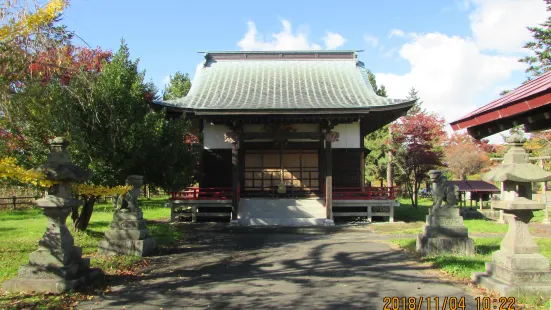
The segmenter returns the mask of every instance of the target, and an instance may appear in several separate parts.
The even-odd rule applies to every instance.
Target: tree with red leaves
[[[421,185],[427,177],[427,172],[441,164],[442,153],[441,146],[446,136],[444,129],[444,119],[434,114],[423,111],[418,113],[402,117],[397,122],[392,125],[392,148],[394,152],[395,163],[401,173],[400,179],[405,185],[408,194],[414,207],[418,207],[418,193]]]
[[[489,151],[495,150],[495,147],[486,141],[480,141],[473,138],[466,133],[454,133],[445,144],[444,150],[445,158],[445,163],[455,178],[466,180],[469,175],[480,173],[482,169],[489,165]]]
[[[44,86],[54,78],[58,78],[61,84],[66,86],[69,85],[71,78],[76,75],[82,70],[88,72],[101,72],[102,68],[105,63],[109,62],[112,56],[112,52],[104,50],[100,48],[93,49],[81,47],[76,47],[71,44],[66,45],[44,51],[37,54],[33,59],[29,66],[29,74],[35,78],[41,78]]]

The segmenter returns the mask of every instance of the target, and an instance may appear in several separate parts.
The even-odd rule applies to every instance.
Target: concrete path
[[[440,297],[441,302],[445,297],[465,298],[465,309],[476,309],[474,298],[461,287],[437,278],[434,273],[414,263],[402,252],[394,250],[387,244],[377,241],[377,235],[364,231],[312,228],[278,229],[262,228],[234,229],[218,226],[189,225],[186,237],[171,254],[152,258],[150,266],[139,281],[114,286],[109,293],[75,307],[79,309],[292,309],[384,309],[384,297]],[[425,302],[420,309],[427,309]]]

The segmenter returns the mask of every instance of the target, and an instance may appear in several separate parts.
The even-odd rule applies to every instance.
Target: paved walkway
[[[80,304],[77,308],[82,309],[214,309],[384,309],[384,297],[440,297],[440,301],[447,297],[465,298],[465,309],[475,309],[476,305],[473,298],[461,287],[437,278],[434,273],[416,264],[400,251],[393,250],[388,244],[376,241],[380,236],[363,230],[310,228],[306,229],[233,229],[217,226],[188,225],[190,229],[182,243],[171,254],[152,258],[150,266],[140,281],[126,284],[115,285],[110,292],[89,302]],[[427,309],[425,303],[421,309]]]

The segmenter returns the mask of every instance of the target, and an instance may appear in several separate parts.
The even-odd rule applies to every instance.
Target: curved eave
[[[197,115],[265,115],[269,114],[284,115],[303,115],[314,114],[318,115],[323,114],[367,114],[371,112],[378,112],[400,110],[406,112],[415,104],[414,100],[406,101],[387,105],[351,108],[334,108],[312,109],[197,109],[187,108],[169,101],[154,101],[153,103],[156,105],[172,109],[175,111],[186,112],[191,112]]]

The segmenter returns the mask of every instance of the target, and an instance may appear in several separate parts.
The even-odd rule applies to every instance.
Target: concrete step
[[[326,211],[324,207],[323,200],[315,199],[283,199],[249,198],[245,198],[240,200],[238,217],[243,219],[256,218],[321,218],[325,218]]]
[[[326,226],[326,218],[282,218],[270,217],[268,218],[239,218],[239,226],[283,226],[287,227],[306,226]]]

